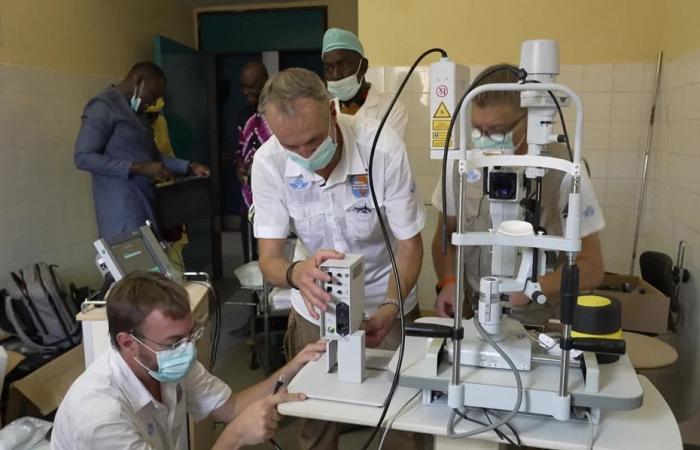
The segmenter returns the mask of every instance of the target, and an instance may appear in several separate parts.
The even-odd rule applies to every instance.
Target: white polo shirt
[[[199,421],[224,404],[231,395],[231,389],[222,381],[212,375],[197,361],[184,379],[177,383],[161,383],[162,404],[156,400],[126,364],[119,352],[111,348],[88,368],[72,385],[61,403],[54,421],[51,444],[51,450],[129,449],[134,450],[159,449],[167,450],[180,448],[178,440],[187,422],[186,413],[190,414],[194,420]]]
[[[390,263],[369,190],[367,171],[372,143],[379,122],[372,119],[339,114],[338,122],[343,139],[342,157],[327,180],[303,168],[288,158],[277,138],[273,136],[256,151],[252,171],[252,189],[256,211],[254,223],[255,236],[259,239],[283,239],[288,236],[291,224],[310,255],[321,249],[333,249],[342,253],[359,253],[365,256],[365,313],[371,315],[384,299],[391,270]],[[393,247],[396,248],[396,240],[406,240],[418,234],[424,228],[425,216],[417,194],[404,143],[392,129],[384,128],[376,149],[373,163],[374,184],[382,214],[388,226]],[[292,303],[295,310],[311,322],[317,323],[309,314],[299,292],[292,289]],[[405,313],[412,310],[416,303],[415,291],[410,293],[405,304]]]

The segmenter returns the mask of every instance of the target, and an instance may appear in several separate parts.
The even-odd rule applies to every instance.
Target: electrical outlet
[[[321,314],[320,331],[321,337],[329,339],[338,339],[343,338],[358,330],[361,324],[364,310],[364,270],[363,255],[347,254],[344,259],[340,260],[335,259],[326,261],[320,265],[320,270],[332,276],[330,281],[318,283],[322,288],[332,296],[326,312]]]

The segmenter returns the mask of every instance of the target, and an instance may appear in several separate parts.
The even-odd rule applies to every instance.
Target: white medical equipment
[[[96,264],[103,276],[110,274],[113,278],[117,282],[127,274],[134,271],[147,271],[161,273],[179,283],[182,281],[182,273],[174,268],[149,226],[145,225],[132,232],[108,238],[102,238],[95,241],[93,245],[97,251]]]
[[[339,380],[344,382],[363,383],[365,376],[365,333],[360,328],[362,322],[364,310],[364,259],[363,255],[347,254],[344,259],[330,259],[320,264],[320,270],[331,276],[331,280],[327,282],[318,282],[320,286],[331,295],[331,300],[328,305],[329,309],[320,313],[320,336],[327,340],[326,363],[326,371],[330,372],[337,366]]]
[[[594,352],[624,353],[624,342],[592,339],[571,339],[571,329],[579,282],[576,257],[581,248],[580,231],[580,200],[583,116],[583,105],[577,94],[567,87],[554,83],[559,70],[557,42],[547,40],[533,40],[522,44],[520,67],[525,78],[519,83],[481,85],[468,92],[461,103],[459,127],[459,149],[447,150],[448,157],[458,163],[457,232],[452,235],[452,244],[457,246],[456,271],[456,299],[454,320],[435,318],[422,319],[408,327],[400,381],[402,386],[424,389],[424,402],[429,403],[446,393],[446,404],[454,410],[469,406],[512,411],[502,423],[518,412],[541,414],[568,421],[579,407],[589,410],[594,422],[599,421],[601,409],[633,409],[642,405],[642,389],[628,357],[623,354],[617,363],[599,366]],[[560,357],[552,357],[538,347],[533,348],[530,336],[521,324],[503,314],[502,294],[522,292],[538,304],[547,301],[537,279],[545,273],[545,250],[565,252],[567,261],[562,271]],[[475,96],[488,91],[520,91],[521,106],[527,109],[527,155],[513,155],[514,149],[490,150],[468,148],[468,111]],[[545,235],[538,229],[541,181],[547,170],[560,170],[572,178],[564,236]],[[493,249],[491,274],[480,279],[478,306],[474,320],[462,320],[465,281],[462,270],[465,246],[487,246]],[[486,175],[493,228],[482,232],[466,232],[464,221],[467,183],[473,173]],[[550,157],[546,145],[566,141],[553,128],[560,107],[570,102],[576,106],[576,128],[571,161]],[[523,180],[527,182],[536,202],[526,222],[521,205]],[[431,86],[431,106],[441,92],[455,90],[456,80],[443,77],[439,80],[444,87]],[[570,370],[570,352],[574,349],[584,350],[583,362],[576,362],[577,370]],[[397,356],[390,363],[390,371],[396,372]],[[444,145],[449,136],[444,136],[443,149],[452,149],[453,145]],[[435,146],[431,144],[431,156],[436,157]]]
[[[438,61],[430,65],[430,85],[431,89],[430,104],[430,141],[431,157],[436,158],[442,158],[442,152],[444,148],[450,122],[456,110],[458,101],[458,95],[466,90],[469,78],[469,69],[465,66],[457,64],[444,56]],[[448,146],[451,151],[459,148],[456,143],[460,138],[460,127],[455,123]]]

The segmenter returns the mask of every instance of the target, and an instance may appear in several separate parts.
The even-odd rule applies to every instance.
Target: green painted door
[[[217,158],[212,158],[211,144],[210,140],[211,91],[214,87],[211,81],[213,65],[213,58],[204,53],[162,36],[156,36],[154,42],[155,61],[164,71],[168,79],[165,101],[164,114],[168,123],[171,142],[178,157],[205,164],[212,168],[212,208],[215,216],[211,219],[203,219],[188,224],[188,234],[190,242],[183,251],[187,271],[205,271],[219,277],[221,269],[221,252],[219,228],[216,224],[219,209],[217,204],[218,166]]]

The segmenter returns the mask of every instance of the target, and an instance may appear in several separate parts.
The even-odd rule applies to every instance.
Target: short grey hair
[[[302,99],[310,99],[322,102],[329,102],[330,98],[325,86],[320,77],[312,71],[301,68],[289,68],[278,73],[271,77],[265,84],[261,92],[259,102],[258,109],[261,114],[265,114],[268,107],[272,104],[285,115],[290,116],[295,113],[294,105],[297,100]]]

